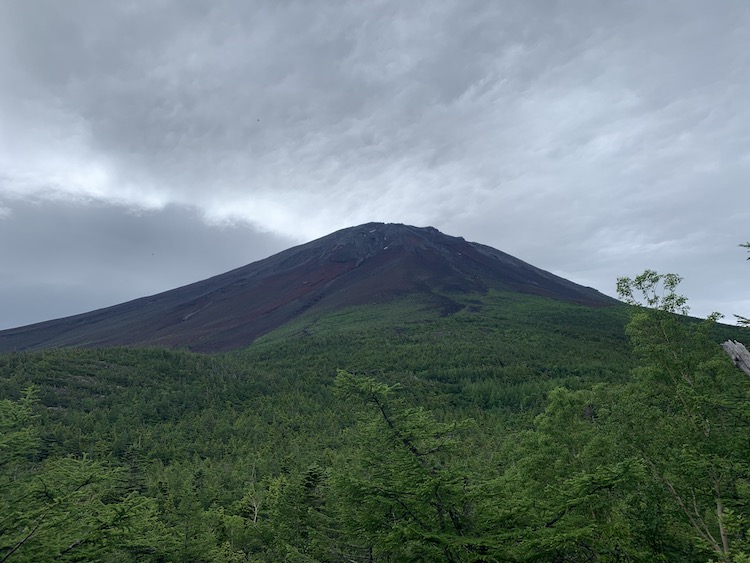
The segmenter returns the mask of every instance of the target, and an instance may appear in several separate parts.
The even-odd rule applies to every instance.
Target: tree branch
[[[39,517],[39,518],[34,526],[31,531],[8,552],[0,561],[0,563],[5,562],[15,552],[28,540],[32,537],[44,520],[45,517],[48,510]]]
[[[735,366],[741,370],[750,377],[750,353],[744,345],[736,341],[728,340],[721,345],[724,351],[728,354]]]

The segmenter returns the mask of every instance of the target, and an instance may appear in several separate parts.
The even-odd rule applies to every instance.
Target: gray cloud
[[[746,307],[742,256],[735,244],[747,239],[750,208],[748,141],[750,133],[750,6],[743,0],[728,0],[719,7],[695,0],[604,2],[471,2],[343,2],[135,1],[114,3],[48,0],[31,3],[11,2],[0,5],[0,208],[12,209],[11,217],[28,212],[27,201],[43,202],[46,210],[72,202],[96,238],[127,239],[130,221],[120,228],[95,218],[139,209],[185,230],[203,220],[197,231],[211,242],[231,224],[300,242],[369,219],[431,225],[496,247],[610,293],[616,275],[633,274],[647,266],[674,269],[691,281],[697,312],[708,313],[713,302],[729,308]],[[47,223],[26,227],[46,234]],[[176,263],[190,258],[174,248]],[[155,230],[150,241],[167,236]],[[241,254],[243,245],[226,250]]]
[[[210,227],[193,210],[171,206],[159,211],[135,212],[95,202],[84,205],[66,202],[15,203],[11,214],[0,220],[0,288],[0,329],[71,315],[149,295],[191,283],[266,257],[291,245],[293,241],[260,232],[247,226]]]

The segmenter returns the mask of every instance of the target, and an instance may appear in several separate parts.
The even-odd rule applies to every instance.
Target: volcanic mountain
[[[225,351],[245,347],[262,335],[308,312],[383,301],[410,293],[430,294],[446,315],[461,307],[450,299],[450,294],[488,291],[494,288],[538,295],[594,307],[612,305],[618,302],[593,289],[581,286],[542,270],[493,248],[446,235],[431,227],[421,228],[399,224],[370,223],[345,229],[212,278],[152,296],[78,315],[7,330],[0,331],[0,352],[61,347],[97,347],[123,345],[181,347],[203,352]]]

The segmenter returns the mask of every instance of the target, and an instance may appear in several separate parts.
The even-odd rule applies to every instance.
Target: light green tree
[[[712,339],[710,333],[716,314],[702,323],[674,313],[687,311],[686,299],[675,292],[680,277],[648,271],[634,279],[620,278],[617,283],[620,295],[630,303],[646,305],[636,310],[626,330],[642,365],[634,372],[634,381],[619,403],[620,423],[627,442],[648,467],[654,480],[672,501],[678,519],[691,530],[689,536],[696,550],[704,550],[720,561],[746,561],[749,552],[747,531],[748,507],[747,485],[750,481],[750,444],[746,438],[750,433],[750,381],[729,359]]]

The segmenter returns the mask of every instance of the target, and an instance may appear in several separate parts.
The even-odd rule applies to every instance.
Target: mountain
[[[86,313],[12,329],[0,331],[0,352],[61,347],[95,347],[127,345],[178,347],[203,352],[220,352],[245,347],[262,335],[308,312],[320,312],[359,304],[383,302],[399,296],[416,293],[430,297],[445,315],[463,308],[450,296],[499,289],[537,295],[593,307],[613,305],[618,302],[591,288],[581,286],[542,270],[493,248],[446,235],[431,227],[421,228],[399,224],[369,223],[345,229],[220,275],[163,293]]]

